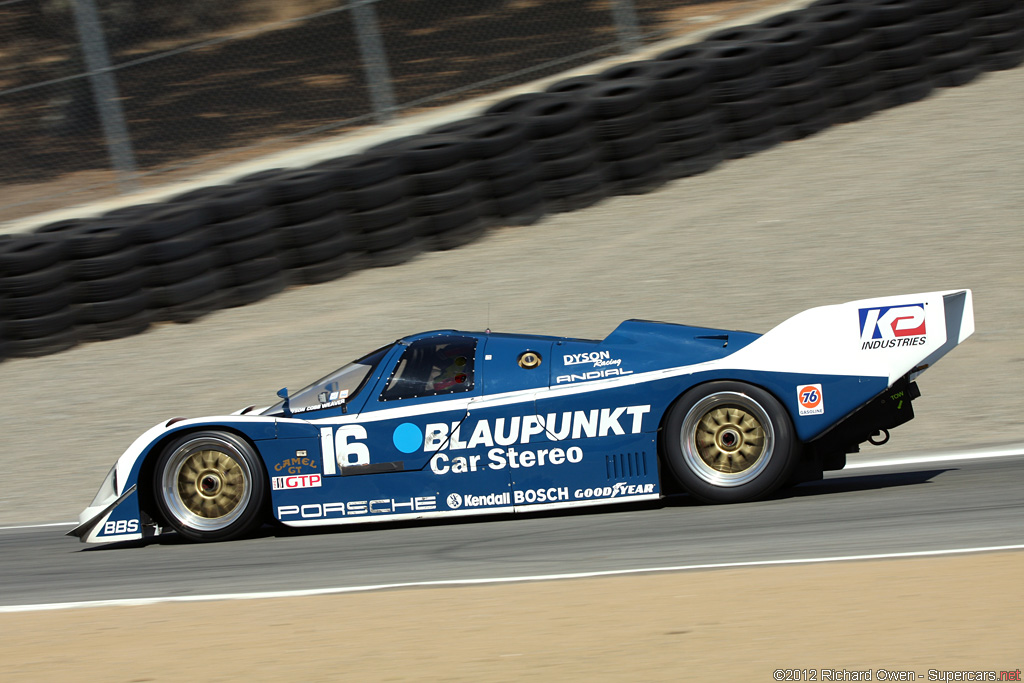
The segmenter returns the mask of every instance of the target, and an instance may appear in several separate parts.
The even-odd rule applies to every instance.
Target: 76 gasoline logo
[[[824,413],[822,384],[810,384],[808,385],[802,385],[797,387],[797,396],[799,407],[799,415],[803,416],[808,415],[816,415]]]

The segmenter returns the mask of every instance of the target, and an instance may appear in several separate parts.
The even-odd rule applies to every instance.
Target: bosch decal
[[[304,488],[314,488],[322,486],[322,479],[320,474],[312,474],[308,475],[299,475],[272,477],[272,490],[284,490]]]
[[[861,350],[883,349],[921,345],[926,343],[926,316],[924,304],[911,304],[907,305],[859,309]]]
[[[810,384],[808,385],[802,385],[797,387],[797,394],[799,415],[803,416],[810,415],[819,415],[824,414],[823,393],[821,384]]]
[[[518,490],[513,492],[513,499],[515,504],[519,505],[563,501],[569,500],[569,489],[565,487]]]

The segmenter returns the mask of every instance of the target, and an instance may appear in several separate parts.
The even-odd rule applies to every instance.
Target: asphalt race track
[[[231,543],[196,545],[180,544],[172,533],[143,543],[88,549],[63,537],[61,527],[2,530],[0,538],[0,606],[101,600],[315,589],[388,584],[514,577],[727,563],[1019,545],[1024,542],[1020,521],[1024,515],[1024,448],[1016,456],[858,469],[831,475],[825,481],[802,485],[775,499],[743,505],[698,506],[683,495],[660,503],[570,513],[490,518],[484,521],[397,524],[305,532],[266,527],[259,537]]]

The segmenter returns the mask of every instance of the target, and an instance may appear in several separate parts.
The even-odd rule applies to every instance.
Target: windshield
[[[354,397],[376,366],[393,345],[387,345],[343,367],[289,396],[288,400],[290,412],[296,414],[339,406]],[[260,413],[264,415],[284,415],[283,408],[285,401],[281,401]]]

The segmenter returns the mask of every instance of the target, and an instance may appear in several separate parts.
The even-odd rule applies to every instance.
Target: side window
[[[387,401],[470,391],[474,385],[474,364],[476,340],[462,337],[442,336],[428,338],[414,342],[405,350],[379,400]]]

